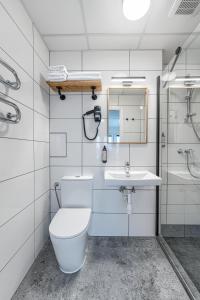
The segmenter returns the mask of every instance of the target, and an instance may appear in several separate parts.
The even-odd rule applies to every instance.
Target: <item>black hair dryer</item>
[[[101,115],[101,107],[99,106],[94,106],[94,109],[89,111],[88,111],[82,115],[83,123],[84,134],[87,139],[90,140],[95,140],[98,134],[98,130],[100,125],[102,116]],[[87,135],[85,125],[85,116],[89,115],[92,114],[94,115],[94,121],[98,123],[95,136],[93,138],[89,138]]]

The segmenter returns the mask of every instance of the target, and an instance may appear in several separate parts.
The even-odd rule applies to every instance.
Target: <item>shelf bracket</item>
[[[66,96],[65,95],[61,93],[62,88],[61,87],[57,87],[58,93],[60,97],[60,100],[65,100],[66,98]]]
[[[92,96],[90,97],[94,100],[97,100],[97,95],[95,93],[96,86],[92,86],[91,88],[92,92]]]

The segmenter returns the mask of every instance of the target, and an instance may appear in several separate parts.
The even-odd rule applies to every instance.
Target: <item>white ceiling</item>
[[[195,17],[191,16],[181,16],[167,17],[174,0],[151,0],[151,7],[147,15],[138,21],[128,21],[124,16],[122,10],[122,0],[36,0],[32,1],[28,0],[22,0],[22,1],[30,16],[38,29],[43,36],[46,43],[50,50],[74,50],[97,49],[164,49],[165,64],[167,62],[177,46],[182,45],[189,35],[196,27],[200,21],[200,14]]]

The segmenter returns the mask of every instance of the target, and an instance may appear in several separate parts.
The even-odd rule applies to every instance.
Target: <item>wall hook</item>
[[[91,87],[92,91],[92,97],[90,97],[94,100],[97,100],[97,95],[95,93],[96,86],[93,86]]]
[[[61,93],[62,88],[61,87],[57,87],[59,96],[60,96],[60,100],[65,100],[66,98],[66,96],[65,95]]]

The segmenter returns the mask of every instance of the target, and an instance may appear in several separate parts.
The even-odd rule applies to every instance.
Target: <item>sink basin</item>
[[[124,171],[112,170],[107,170],[104,172],[104,176],[105,184],[108,186],[114,186],[112,187],[121,186],[157,186],[161,184],[162,179],[154,174],[148,171],[131,171],[129,177],[127,177]]]

